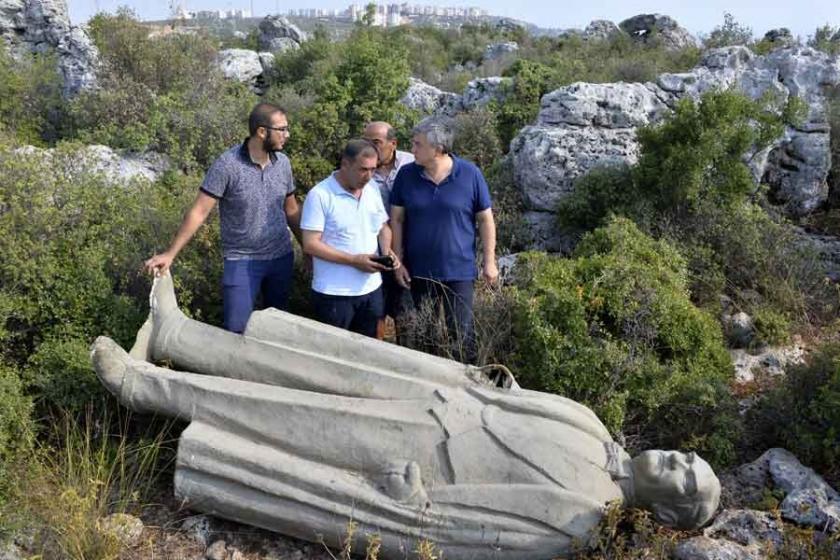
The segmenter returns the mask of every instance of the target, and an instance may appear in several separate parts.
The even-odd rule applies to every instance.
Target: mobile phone
[[[388,268],[393,268],[394,264],[393,258],[389,255],[383,255],[371,257],[371,260]]]

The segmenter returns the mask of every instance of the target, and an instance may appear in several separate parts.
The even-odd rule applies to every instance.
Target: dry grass
[[[168,425],[159,433],[150,437],[128,437],[128,420],[118,424],[117,434],[107,433],[112,424],[110,418],[95,419],[89,413],[82,423],[66,415],[57,422],[58,441],[52,445],[42,444],[16,472],[16,490],[9,505],[17,525],[34,528],[33,551],[39,560],[110,560],[120,558],[128,546],[118,536],[103,528],[102,521],[107,515],[139,509],[152,489],[161,466],[161,453],[165,448]]]

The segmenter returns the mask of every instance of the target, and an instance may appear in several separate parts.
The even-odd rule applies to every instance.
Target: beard
[[[271,134],[263,140],[262,147],[264,151],[269,152],[277,151],[280,148],[277,148],[271,138]]]

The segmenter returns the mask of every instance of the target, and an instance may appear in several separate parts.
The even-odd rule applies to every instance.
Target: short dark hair
[[[341,161],[355,162],[358,157],[362,155],[368,155],[378,158],[379,155],[377,150],[373,143],[366,139],[362,138],[348,140],[341,153]]]
[[[268,103],[258,103],[251,111],[248,122],[250,136],[254,136],[259,127],[267,127],[271,126],[271,119],[272,115],[278,112],[286,116],[286,111],[282,108],[276,105]]]

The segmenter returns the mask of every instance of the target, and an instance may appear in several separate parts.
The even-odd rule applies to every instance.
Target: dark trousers
[[[276,259],[262,260],[236,260],[224,259],[223,283],[223,312],[225,329],[237,333],[244,331],[258,295],[262,293],[264,306],[285,310],[288,306],[289,293],[292,282],[294,255],[292,251],[287,255]]]
[[[408,301],[410,293],[397,282],[393,271],[386,271],[382,273],[382,286],[384,301],[384,314],[395,319],[407,309],[410,309],[411,303]]]
[[[411,279],[411,293],[415,307],[420,308],[426,300],[431,300],[435,306],[442,305],[450,338],[455,342],[455,357],[463,363],[475,363],[477,356],[477,348],[474,329],[473,298],[474,290],[474,281],[439,281],[416,278]]]
[[[345,296],[324,294],[313,290],[312,295],[313,308],[319,321],[364,335],[376,338],[377,323],[384,315],[384,306],[382,288],[380,287],[372,292],[358,296]]]

